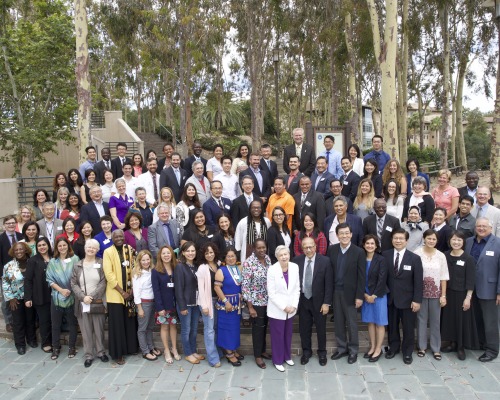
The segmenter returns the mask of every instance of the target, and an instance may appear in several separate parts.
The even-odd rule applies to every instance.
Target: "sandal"
[[[244,356],[240,354],[235,351],[234,354],[234,355],[239,361],[244,360]]]
[[[177,349],[175,349],[171,348],[170,350],[173,356],[173,357],[176,361],[180,361],[181,360],[181,356],[178,353]]]
[[[143,358],[149,361],[156,361],[158,358],[155,354],[151,353],[147,353],[142,355]]]
[[[417,352],[417,356],[420,357],[424,357],[426,353],[426,351],[424,350],[420,350]]]
[[[54,348],[52,351],[51,359],[54,360],[58,359],[60,352],[60,348]]]
[[[116,359],[116,364],[120,365],[124,365],[126,362],[124,358],[122,357],[118,359]]]
[[[156,356],[158,356],[162,355],[162,351],[158,349],[155,347],[149,352],[152,354]]]
[[[192,355],[185,357],[185,360],[192,364],[200,364],[200,362],[197,358]]]
[[[228,361],[231,365],[235,367],[240,366],[241,366],[241,362],[239,361],[235,355],[235,353],[231,352],[230,353],[226,353],[225,356]],[[235,360],[237,361],[232,361],[231,358],[237,359]]]
[[[201,355],[197,353],[193,353],[193,356],[199,360],[202,361],[206,359],[207,358],[203,355]]]
[[[442,360],[442,357],[440,353],[434,353],[433,355],[434,359],[438,361]]]
[[[171,356],[170,355],[169,353],[168,356],[166,352],[164,356],[165,358],[165,362],[170,365],[173,364],[173,360]]]
[[[70,347],[68,351],[68,358],[74,358],[76,356],[77,352],[75,347]]]
[[[51,353],[53,349],[52,346],[49,345],[47,346],[42,347],[42,350],[46,353]]]

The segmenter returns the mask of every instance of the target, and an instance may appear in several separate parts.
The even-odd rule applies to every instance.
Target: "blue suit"
[[[362,246],[362,240],[364,236],[362,223],[361,218],[356,215],[350,214],[346,214],[346,223],[350,226],[352,233],[352,237],[351,242],[357,246]],[[329,232],[335,218],[337,214],[332,214],[325,219],[324,226],[324,233],[326,238],[329,239]]]
[[[312,188],[323,195],[326,200],[328,198],[334,195],[330,192],[330,184],[334,177],[330,172],[326,171],[320,177],[317,172],[317,170],[315,170],[311,177]],[[317,185],[316,187],[316,183],[320,179]]]
[[[232,203],[228,198],[220,197],[223,204],[224,209],[221,209],[213,197],[209,198],[203,205],[203,211],[205,215],[206,220],[206,224],[210,226],[216,227],[217,223],[217,218],[223,213],[227,213],[225,214],[231,215],[231,207]]]

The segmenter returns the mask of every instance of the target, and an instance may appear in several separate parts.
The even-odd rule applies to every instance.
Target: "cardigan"
[[[198,267],[196,274],[198,281],[198,299],[197,303],[200,307],[202,309],[208,308],[209,312],[209,316],[212,320],[214,313],[213,313],[212,290],[212,286],[210,272],[210,268],[208,264],[203,264]]]
[[[85,287],[80,287],[80,278],[82,274],[83,268],[83,260],[81,260],[73,267],[73,272],[71,278],[71,289],[75,297],[77,303],[74,308],[74,313],[77,318],[82,318],[82,303],[86,295],[85,292]],[[103,269],[103,260],[99,258],[96,258],[95,264],[99,264],[98,272],[100,280],[96,288],[92,293],[86,293],[94,299],[92,300],[104,300],[105,303],[106,280]]]

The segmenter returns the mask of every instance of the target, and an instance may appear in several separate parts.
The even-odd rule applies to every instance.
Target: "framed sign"
[[[344,131],[323,132],[319,132],[315,131],[315,147],[316,157],[326,150],[323,143],[325,136],[330,135],[334,137],[335,141],[333,149],[337,151],[344,156]]]

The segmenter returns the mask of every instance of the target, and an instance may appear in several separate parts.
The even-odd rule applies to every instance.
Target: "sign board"
[[[317,157],[326,150],[323,143],[325,136],[330,135],[334,137],[335,141],[333,149],[337,151],[342,155],[344,155],[344,131],[326,132],[319,132],[315,131],[315,153]]]

